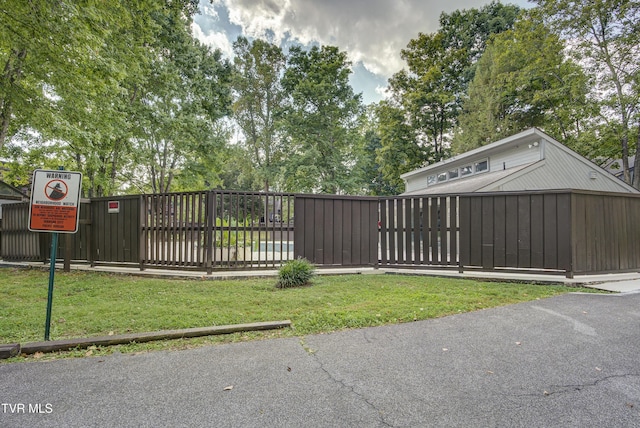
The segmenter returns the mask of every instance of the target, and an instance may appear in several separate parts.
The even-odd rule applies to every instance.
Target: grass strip
[[[263,337],[296,336],[427,319],[549,297],[573,291],[588,291],[559,285],[540,285],[516,283],[480,282],[472,280],[402,275],[356,275],[316,277],[310,287],[280,289],[275,287],[276,279],[226,280],[222,281],[176,280],[87,272],[58,272],[55,279],[51,331],[51,340],[98,336],[120,335],[128,333],[228,325],[287,319],[292,321],[292,328],[275,332],[239,333],[222,338],[188,339],[178,344],[167,341],[151,344],[120,345],[117,349],[122,352],[135,352],[153,349],[173,349],[223,341],[247,340]],[[0,267],[0,343],[22,343],[43,340],[48,279],[48,272]]]

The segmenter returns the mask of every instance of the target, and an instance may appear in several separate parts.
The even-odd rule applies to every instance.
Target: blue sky
[[[309,46],[316,44],[334,45],[347,52],[353,65],[352,86],[357,93],[362,93],[364,103],[381,101],[389,76],[403,68],[404,64],[400,57],[400,52],[410,40],[420,33],[431,33],[438,30],[440,13],[461,9],[478,8],[488,4],[489,0],[272,0],[200,0],[200,12],[194,19],[193,34],[204,43],[220,50],[229,58],[233,57],[232,44],[240,34],[250,38],[264,38],[285,48],[293,43]],[[502,2],[528,7],[527,0],[506,0]]]

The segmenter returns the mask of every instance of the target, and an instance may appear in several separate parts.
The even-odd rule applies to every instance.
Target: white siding
[[[471,158],[464,161],[448,163],[439,168],[434,168],[423,173],[417,174],[407,179],[405,192],[410,192],[428,187],[427,180],[428,176],[435,175],[455,169],[467,165],[471,165],[476,162],[489,158],[489,172],[499,171],[534,162],[540,160],[541,154],[542,144],[529,148],[528,144],[523,144],[501,152],[494,153],[490,155],[481,155],[476,158]],[[455,179],[458,180],[463,180],[472,176]]]
[[[541,154],[542,144],[529,148],[528,144],[522,144],[522,145],[511,148],[502,152],[496,153],[490,156],[490,171],[497,171],[535,162],[541,159]]]

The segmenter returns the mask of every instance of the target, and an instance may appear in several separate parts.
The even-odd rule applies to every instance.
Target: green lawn
[[[160,330],[290,319],[294,325],[291,329],[146,344],[123,345],[106,349],[92,349],[90,353],[134,352],[152,349],[176,349],[214,342],[244,340],[262,337],[295,336],[353,328],[414,321],[548,297],[577,290],[562,286],[485,282],[468,280],[399,275],[371,275],[321,276],[314,278],[313,285],[301,288],[279,289],[275,287],[276,279],[226,280],[222,281],[157,279],[131,276],[78,272],[66,273],[56,272],[51,329],[51,340]],[[0,268],[0,343],[43,341],[49,275],[47,271]]]

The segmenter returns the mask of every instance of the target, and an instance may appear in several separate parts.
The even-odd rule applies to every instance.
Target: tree
[[[395,106],[389,101],[382,101],[377,107],[376,112],[378,119],[378,132],[380,136],[380,146],[376,151],[376,159],[380,167],[380,172],[385,183],[388,183],[388,190],[393,194],[401,193],[404,189],[404,183],[399,175],[420,167],[432,157],[431,147],[419,144],[415,134],[415,130],[407,123],[405,112],[400,108]]]
[[[357,120],[361,107],[360,95],[355,95],[349,83],[350,66],[345,53],[332,46],[314,47],[306,51],[299,47],[291,48],[288,64],[283,80],[283,86],[291,97],[291,103],[286,116],[288,147],[285,183],[289,191],[297,191],[329,193],[349,193],[358,186],[350,170],[355,164],[353,144],[357,139]]]
[[[379,108],[379,104],[373,103],[364,107],[358,125],[359,130],[358,134],[359,138],[356,148],[356,163],[352,170],[352,174],[355,176],[360,188],[357,190],[357,194],[379,195],[391,195],[396,194],[403,189],[398,189],[384,177],[378,155],[382,147],[377,109]],[[397,179],[395,176],[393,182]]]
[[[431,146],[432,157],[426,162],[435,162],[447,156],[447,148],[461,110],[462,97],[466,93],[468,84],[473,78],[475,69],[474,65],[484,50],[487,41],[491,35],[507,30],[512,27],[520,9],[515,6],[493,2],[479,10],[475,9],[457,11],[449,15],[443,13],[440,18],[441,27],[438,32],[430,34],[420,33],[417,38],[410,41],[406,49],[402,50],[402,58],[407,61],[407,68],[395,74],[389,81],[391,94],[397,105],[403,109],[406,115],[406,123],[415,130],[415,134],[422,145]]]
[[[640,72],[640,3],[634,0],[535,0],[550,25],[570,43],[569,53],[574,56],[594,79],[592,96],[601,101],[601,110],[602,122],[608,130],[603,136],[609,133],[615,134],[623,164],[624,178],[627,183],[631,183],[628,158],[631,153],[632,145],[633,127],[637,125],[640,139],[640,120],[639,116],[640,96],[638,85],[638,76]],[[636,165],[640,165],[640,144],[637,144],[635,156]],[[633,186],[640,189],[640,174],[635,174]]]
[[[37,2],[2,2],[0,9],[0,59],[3,72],[0,78],[0,150],[11,137],[21,130],[29,127],[41,133],[52,134],[58,128],[75,125],[75,115],[86,115],[101,95],[117,90],[117,84],[128,66],[133,64],[137,67],[140,60],[138,46],[131,40],[138,38],[146,40],[152,30],[146,20],[154,8],[154,2],[141,0],[136,6],[137,10],[128,9],[123,2],[102,2],[80,6],[70,1],[47,1]],[[59,107],[65,96],[73,97],[73,110],[70,104],[64,113]]]
[[[282,114],[287,98],[281,84],[282,78],[286,64],[286,58],[279,47],[259,39],[252,42],[243,37],[239,37],[234,44],[235,68],[233,87],[236,95],[233,109],[236,122],[244,134],[244,145],[255,166],[256,172],[262,180],[264,191],[269,192],[271,183],[278,177],[279,162],[283,151]]]
[[[575,146],[580,139],[586,122],[592,117],[586,97],[588,89],[586,77],[578,65],[565,57],[563,42],[544,25],[533,13],[525,16],[515,24],[514,29],[495,35],[476,65],[475,77],[470,85],[452,147],[455,154],[464,152],[531,127],[540,127],[550,134],[561,136],[565,144]]]
[[[150,73],[142,91],[140,107],[135,111],[137,122],[135,138],[136,167],[144,167],[152,193],[169,192],[176,176],[187,170],[189,177],[183,177],[180,181],[184,184],[190,183],[219,182],[219,177],[202,166],[212,167],[218,154],[224,147],[224,132],[215,123],[230,112],[231,96],[231,64],[222,60],[220,51],[214,51],[195,40],[190,32],[190,17],[186,16],[181,8],[167,9],[166,14],[158,18],[160,27],[156,45],[151,48],[156,57],[151,61]]]

